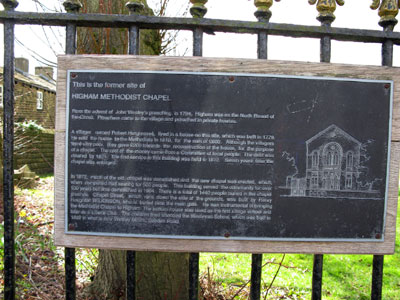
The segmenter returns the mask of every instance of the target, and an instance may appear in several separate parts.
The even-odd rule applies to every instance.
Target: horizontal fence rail
[[[5,38],[4,42],[5,54],[4,83],[4,147],[3,151],[4,173],[5,241],[5,300],[15,300],[15,259],[13,235],[13,183],[12,178],[13,170],[10,164],[13,160],[12,148],[13,140],[13,110],[14,42],[14,25],[32,25],[61,26],[66,27],[66,54],[76,54],[76,27],[129,28],[129,54],[137,55],[139,51],[139,35],[140,29],[183,30],[193,31],[193,56],[202,56],[203,48],[203,35],[219,32],[258,35],[258,44],[257,51],[259,59],[267,59],[268,47],[268,35],[298,38],[315,38],[321,40],[321,62],[330,62],[331,50],[331,40],[382,44],[382,65],[391,67],[393,58],[393,45],[400,45],[400,32],[392,32],[395,24],[394,18],[381,21],[382,31],[330,27],[334,19],[333,11],[324,16],[317,17],[322,26],[311,26],[269,23],[270,13],[269,8],[272,4],[272,0],[256,0],[255,3],[259,10],[255,14],[258,20],[254,22],[212,19],[203,18],[207,10],[204,5],[205,1],[190,0],[194,5],[191,10],[193,18],[179,18],[144,16],[138,14],[136,10],[139,4],[135,1],[129,1],[127,6],[130,10],[131,15],[79,14],[79,1],[65,1],[64,5],[69,13],[41,13],[21,12],[13,11],[18,4],[15,0],[0,0],[7,9],[0,12],[0,23],[5,24]],[[66,247],[65,253],[66,287],[66,299],[71,300],[76,299],[75,276],[75,249]],[[262,265],[262,254],[252,254],[252,264],[250,300],[260,300],[260,289]],[[371,299],[378,300],[382,298],[383,255],[374,255],[371,295]],[[199,253],[189,253],[189,300],[198,299]],[[312,300],[321,299],[322,293],[323,255],[315,254],[314,261],[312,288]],[[127,251],[127,300],[135,299],[135,251]],[[335,4],[343,5],[340,0],[336,0]],[[309,0],[310,4],[315,4],[317,0]],[[319,2],[316,7],[320,11]],[[374,10],[376,4],[374,0]]]
[[[337,41],[345,41],[371,43],[382,43],[389,39],[396,45],[400,45],[400,32],[372,30],[300,25],[259,22],[206,19],[159,17],[132,15],[81,14],[55,13],[32,13],[8,11],[0,11],[0,22],[11,21],[16,24],[29,25],[66,26],[72,23],[78,26],[90,27],[128,28],[133,25],[143,29],[187,30],[193,31],[198,28],[202,29],[206,33],[224,32],[229,33],[256,34],[261,32],[265,32],[269,35],[273,35],[298,38],[321,38],[328,36]]]

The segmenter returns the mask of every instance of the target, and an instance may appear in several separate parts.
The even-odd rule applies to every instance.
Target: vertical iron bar
[[[323,62],[329,63],[331,59],[331,38],[327,36],[324,37],[320,39],[320,61]]]
[[[312,300],[321,300],[322,296],[322,288],[323,266],[323,254],[315,254],[314,257],[313,267],[312,288]],[[320,62],[324,62],[329,63],[331,59],[331,38],[328,36],[323,36],[320,41]],[[325,20],[321,17],[321,26],[329,28],[333,19],[328,18]]]
[[[76,298],[76,289],[75,280],[76,276],[75,255],[75,248],[65,248],[65,299],[68,300],[75,300]]]
[[[371,290],[371,300],[382,300],[382,286],[383,278],[384,256],[382,255],[374,255],[373,258],[372,281]],[[382,45],[382,66],[393,67],[393,42],[387,39]],[[397,21],[394,20],[386,22],[380,23],[380,24],[385,32],[392,32]]]
[[[136,252],[134,251],[127,251],[126,256],[126,270],[127,274],[126,283],[126,299],[129,300],[135,300],[136,296],[136,273],[135,275],[136,270],[135,266],[136,260]]]
[[[382,298],[382,284],[383,274],[384,256],[382,255],[374,255],[373,258],[373,268],[372,279],[371,296],[371,300],[381,300]]]
[[[11,21],[4,21],[4,72],[3,76],[4,80],[3,85],[4,92],[3,107],[3,114],[4,118],[3,129],[4,136],[3,143],[3,186],[4,220],[4,277],[5,281],[4,286],[4,300],[15,300],[15,261],[14,238],[14,193],[13,170],[14,118],[14,30],[15,24]]]
[[[321,38],[320,43],[320,62],[323,62],[330,63],[331,59],[331,37],[327,36],[325,36]],[[328,29],[331,27],[331,22],[334,20],[327,19],[329,20],[325,20],[321,19],[321,27],[324,27]]]
[[[203,54],[203,30],[199,28],[196,28],[193,32],[193,56],[202,56]]]
[[[382,66],[386,66],[391,67],[393,66],[393,41],[389,40],[386,40],[382,45]],[[397,19],[392,19],[394,20],[389,20],[385,22],[379,22],[379,24],[383,27],[383,31],[386,32],[393,32],[395,26],[397,23]]]
[[[250,296],[250,300],[259,300],[261,296],[261,288],[262,266],[262,254],[252,254],[251,277]],[[267,32],[258,32],[257,49],[257,55],[258,59],[268,59],[268,36]],[[269,23],[269,20],[272,14],[269,10],[267,11],[258,10],[254,13],[259,22]]]
[[[76,36],[77,28],[75,24],[68,24],[66,27],[66,54],[76,54]]]
[[[315,254],[314,257],[313,269],[312,286],[312,300],[320,300],[322,296],[322,284],[323,264],[323,255],[319,254]]]
[[[258,44],[257,49],[258,59],[267,59],[268,57],[268,36],[266,32],[261,32],[259,33],[258,34]]]
[[[257,55],[258,59],[267,59],[268,57],[268,36],[267,32],[263,31],[262,31],[258,33],[257,48]],[[254,14],[259,22],[264,22],[268,24],[270,19],[272,15],[271,11],[268,8],[267,10],[261,9],[256,5],[258,9],[257,10]]]
[[[261,283],[262,263],[262,254],[252,254],[251,276],[250,299],[251,300],[260,300],[261,290]]]
[[[189,300],[198,300],[198,288],[199,268],[199,253],[190,253],[189,256]]]
[[[139,47],[140,43],[139,40],[140,34],[139,27],[137,26],[131,26],[129,29],[129,54],[132,55],[139,55]]]
[[[126,251],[126,270],[127,274],[126,281],[126,300],[135,300],[136,296],[136,251]],[[129,28],[129,39],[128,54],[133,55],[139,55],[140,43],[140,32],[139,27],[134,25]],[[135,14],[136,13],[135,9],[138,8],[135,3],[131,3],[131,6],[127,5],[130,10],[131,14]]]
[[[199,274],[199,253],[190,253],[189,256],[189,300],[198,300],[198,296]],[[197,27],[193,32],[193,56],[203,56],[203,30]]]
[[[66,300],[76,300],[76,287],[75,282],[76,276],[75,253],[75,248],[65,248],[65,294]],[[66,27],[66,54],[76,54],[76,24],[68,24]]]
[[[391,67],[393,66],[393,41],[389,40],[386,40],[382,45],[382,66],[386,66]],[[387,32],[393,32],[394,27],[396,23],[390,23],[386,24],[381,24],[383,25],[387,25],[384,27],[384,31]]]
[[[383,43],[382,48],[382,66],[387,66],[391,67],[393,64],[393,41],[389,40],[387,40]]]
[[[196,28],[193,32],[193,56],[202,56],[203,54],[203,30],[199,28]]]

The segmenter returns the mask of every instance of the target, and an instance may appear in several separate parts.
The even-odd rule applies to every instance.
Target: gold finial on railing
[[[308,0],[309,4],[314,5],[316,2],[317,4],[316,6],[319,13],[318,17],[316,18],[322,23],[328,23],[328,24],[332,23],[335,19],[335,17],[334,13],[336,9],[336,3],[340,6],[344,5],[344,1],[342,0],[317,0]]]
[[[140,14],[143,10],[145,6],[144,5],[144,4],[137,0],[131,0],[126,3],[126,7],[127,7],[131,15]]]
[[[273,4],[273,0],[254,0],[254,4],[257,8],[256,12],[254,14],[259,21],[266,21],[268,22],[272,14],[272,13],[270,10],[270,8]],[[278,2],[281,0],[276,0],[274,1]]]
[[[0,1],[3,6],[5,10],[15,10],[15,9],[19,4],[17,0],[2,0]]]
[[[207,9],[205,6],[205,4],[209,1],[207,0],[190,0],[191,4],[192,2],[192,7],[190,8],[190,12],[193,17],[196,18],[203,18],[206,13],[207,13]]]
[[[399,0],[373,0],[373,2],[370,7],[371,7],[371,9],[375,10],[379,8],[378,14],[381,18],[379,22],[379,25],[385,28],[389,26],[390,26],[394,27],[397,23],[398,22],[396,18],[397,15],[399,10]]]
[[[79,0],[67,0],[63,2],[63,5],[65,9],[68,13],[78,13],[79,11],[82,7],[82,5]]]

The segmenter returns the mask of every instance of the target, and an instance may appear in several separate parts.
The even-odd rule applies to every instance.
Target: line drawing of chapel
[[[377,196],[378,191],[367,190],[361,187],[358,181],[361,171],[360,160],[362,143],[337,126],[332,124],[306,141],[306,166],[305,177],[299,177],[296,175],[287,176],[285,189],[290,191],[290,197],[301,197],[340,198],[344,197],[349,198],[373,198]]]

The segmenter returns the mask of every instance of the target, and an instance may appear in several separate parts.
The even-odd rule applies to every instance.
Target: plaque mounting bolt
[[[69,223],[68,228],[70,231],[74,231],[75,229],[75,224],[70,224]]]
[[[228,232],[226,232],[224,235],[225,238],[228,238],[232,235]]]

